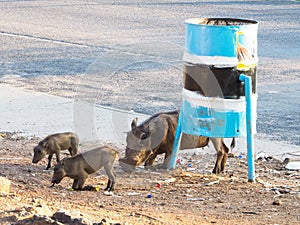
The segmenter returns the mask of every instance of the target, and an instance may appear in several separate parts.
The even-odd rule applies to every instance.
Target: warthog
[[[47,171],[51,166],[51,161],[54,153],[56,156],[56,161],[59,162],[60,160],[60,151],[63,150],[67,150],[70,152],[71,156],[76,155],[78,151],[79,140],[78,136],[74,133],[70,132],[65,132],[67,133],[58,133],[47,136],[45,139],[41,140],[38,144],[34,149],[34,154],[33,158],[32,163],[37,163],[42,159],[48,154],[49,155],[48,160],[48,164],[46,168]]]
[[[104,167],[104,168],[109,179],[108,180],[107,186],[104,190],[113,191],[115,186],[115,178],[116,176],[113,167],[116,158],[119,153],[115,150],[107,146],[103,146],[74,156],[67,158],[62,159],[54,168],[54,172],[52,180],[53,185],[61,182],[64,177],[69,177],[74,179],[72,187],[75,190],[82,190],[83,186],[85,182],[88,177],[88,175],[93,173]]]
[[[139,125],[137,125],[137,118],[132,121],[131,127],[131,131],[128,132],[126,141],[127,143],[125,157],[119,159],[120,164],[125,171],[132,170],[144,162],[144,166],[152,166],[158,154],[165,154],[164,160],[162,168],[168,168],[171,157],[175,134],[178,121],[179,111],[172,111],[174,112],[160,113],[154,115]],[[211,140],[217,152],[217,160],[213,172],[217,174],[223,171],[228,157],[229,149],[224,142],[223,138],[210,138],[203,136],[195,136],[184,134],[182,134],[180,149],[188,149],[204,147],[208,145],[209,139]],[[230,146],[233,148],[235,144],[234,138]]]

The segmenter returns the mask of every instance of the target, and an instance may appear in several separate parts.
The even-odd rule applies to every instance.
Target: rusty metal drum
[[[186,25],[185,50],[183,59],[184,63],[184,80],[182,114],[182,131],[189,134],[206,136],[211,137],[237,137],[246,135],[246,129],[245,114],[246,114],[244,85],[239,78],[241,74],[251,76],[252,90],[256,104],[256,76],[258,59],[257,54],[257,36],[258,24],[256,21],[240,19],[226,18],[194,18],[186,20]],[[256,106],[255,104],[253,113],[255,118],[256,110]]]

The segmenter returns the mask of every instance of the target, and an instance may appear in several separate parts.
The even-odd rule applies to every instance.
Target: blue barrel
[[[236,19],[226,18],[195,18],[186,20],[186,30],[185,49],[191,54],[199,56],[217,56],[228,60],[228,65],[236,65],[238,54],[237,49],[239,44],[249,51],[250,55],[254,57],[254,63],[257,58],[257,32],[258,24],[256,21]],[[225,62],[221,61],[215,60],[213,64],[223,66]]]
[[[211,137],[237,137],[246,135],[245,113],[245,92],[243,83],[239,81],[239,76],[243,74],[251,76],[252,86],[252,94],[256,96],[256,69],[258,60],[257,55],[257,34],[258,24],[256,21],[230,18],[194,18],[186,20],[186,33],[184,59],[184,82],[182,116],[182,130],[186,133],[196,135],[201,135]]]

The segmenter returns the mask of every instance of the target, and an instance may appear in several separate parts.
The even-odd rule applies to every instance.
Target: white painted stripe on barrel
[[[183,88],[182,93],[183,100],[184,100],[188,101],[191,105],[193,107],[201,107],[199,106],[210,108],[221,111],[229,111],[244,112],[246,109],[245,98],[246,97],[242,96],[238,99],[226,99],[218,97],[207,97],[200,94],[196,92],[190,91],[186,89]],[[257,99],[257,94],[254,94],[253,97],[254,101],[253,102],[253,108],[256,109]]]
[[[237,57],[233,57],[215,56],[201,56],[193,54],[187,51],[185,51],[183,57],[183,61],[186,62],[194,64],[207,65],[212,65],[215,67],[220,68],[237,67],[239,63]],[[253,66],[254,65],[258,63],[258,58],[254,56],[253,60],[245,62],[244,63],[244,64]]]
[[[238,65],[238,59],[235,57],[214,56],[200,56],[193,54],[192,54],[187,51],[185,51],[183,57],[183,61],[186,62],[195,64],[206,65],[214,65],[214,66],[222,68],[227,67],[234,67]]]

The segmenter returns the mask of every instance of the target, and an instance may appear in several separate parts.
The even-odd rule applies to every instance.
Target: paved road
[[[37,77],[43,77],[39,81],[40,86],[49,85],[48,79],[53,76],[84,76],[77,93],[89,88],[85,83],[86,77],[96,72],[101,75],[99,86],[103,87],[108,84],[113,84],[113,88],[108,90],[106,94],[99,97],[97,103],[117,107],[129,109],[145,113],[152,113],[157,111],[176,108],[180,103],[180,95],[182,80],[182,72],[181,67],[184,39],[184,20],[193,17],[231,17],[252,19],[259,21],[258,48],[259,61],[258,84],[259,97],[258,106],[258,131],[260,136],[300,145],[299,129],[300,57],[300,5],[299,1],[234,1],[230,0],[190,1],[172,0],[166,1],[126,0],[128,1],[94,0],[86,2],[73,0],[23,1],[7,0],[0,3],[0,17],[1,55],[0,80],[5,83],[9,79],[22,78],[25,86]],[[122,74],[122,85],[111,74]],[[144,84],[142,79],[136,79],[137,76],[145,77]],[[114,89],[123,90],[118,92]]]

